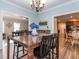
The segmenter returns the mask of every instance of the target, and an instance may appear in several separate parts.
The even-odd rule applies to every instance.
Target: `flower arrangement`
[[[32,35],[38,35],[37,30],[35,29],[39,28],[39,24],[38,26],[37,24],[33,22],[33,23],[30,24],[30,26],[32,30]]]
[[[40,27],[35,23],[34,22],[30,24],[31,29],[38,28]]]

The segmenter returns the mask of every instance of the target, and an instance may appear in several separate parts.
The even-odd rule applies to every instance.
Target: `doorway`
[[[7,35],[11,35],[13,31],[14,32],[15,31],[28,30],[28,18],[24,19],[15,17],[5,16],[3,18],[3,33],[5,33]]]
[[[79,12],[75,13],[73,13],[59,16],[56,16],[55,18],[57,21],[56,28],[57,26],[56,30],[59,31],[59,59],[78,59],[79,55]]]

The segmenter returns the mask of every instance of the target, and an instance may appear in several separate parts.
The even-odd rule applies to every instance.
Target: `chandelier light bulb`
[[[41,0],[41,4],[45,4],[46,3],[45,0]]]
[[[46,0],[32,0],[31,4],[30,2],[32,9],[36,10],[36,12],[42,11],[41,10],[43,7],[44,9],[45,1]]]
[[[40,7],[43,7],[43,4],[40,4]]]
[[[32,5],[32,2],[30,2],[30,5]]]

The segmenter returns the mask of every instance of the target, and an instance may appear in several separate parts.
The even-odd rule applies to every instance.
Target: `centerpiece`
[[[37,28],[39,28],[39,26],[35,23],[34,22],[30,24],[30,26],[32,30],[32,35],[36,35],[34,36],[38,35]]]

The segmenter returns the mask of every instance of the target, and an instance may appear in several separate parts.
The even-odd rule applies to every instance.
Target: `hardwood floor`
[[[60,55],[59,59],[79,59],[79,45],[76,45],[76,44],[72,46],[71,45],[65,46],[62,53],[60,53]]]
[[[2,59],[2,50],[0,50],[0,59]]]

